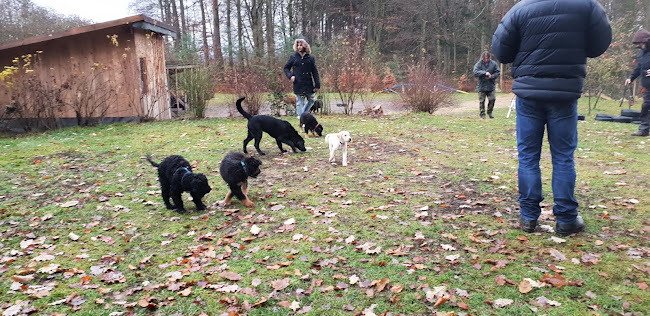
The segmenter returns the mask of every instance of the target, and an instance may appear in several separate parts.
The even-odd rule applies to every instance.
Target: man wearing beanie
[[[632,73],[625,82],[626,87],[628,85],[638,77],[641,76],[641,81],[642,85],[645,89],[644,94],[644,100],[641,111],[641,123],[637,132],[630,135],[633,136],[649,136],[650,132],[650,46],[650,32],[641,29],[634,35],[632,43],[641,50],[636,60],[637,65]]]

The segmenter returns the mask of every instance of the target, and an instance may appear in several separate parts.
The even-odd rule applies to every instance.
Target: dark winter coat
[[[611,42],[612,32],[608,19],[602,6],[595,0],[524,0],[512,7],[504,17],[494,34],[491,49],[501,63],[512,63],[512,74],[515,79],[512,90],[520,98],[544,101],[575,101],[581,96],[584,78],[586,74],[586,57],[594,58],[604,53]]]
[[[291,75],[296,77],[293,83],[293,90],[296,95],[306,95],[313,94],[315,88],[320,89],[320,83],[319,74],[316,65],[315,59],[311,54],[306,54],[302,56],[297,52],[291,55],[288,61],[284,67],[284,72],[287,78],[291,79]]]
[[[636,66],[629,78],[629,79],[633,81],[638,77],[641,76],[641,80],[642,86],[646,88],[646,89],[650,89],[650,77],[646,76],[648,68],[650,70],[650,47],[645,50],[641,50],[637,58],[636,62]],[[645,44],[648,45],[650,44]]]
[[[495,90],[495,80],[499,77],[500,73],[499,67],[495,61],[491,60],[486,64],[483,60],[479,60],[474,66],[473,71],[474,76],[478,78],[477,91],[482,92],[489,92]],[[488,71],[491,75],[490,79],[485,75]]]

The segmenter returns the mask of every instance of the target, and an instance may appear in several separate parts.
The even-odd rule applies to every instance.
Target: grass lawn
[[[629,137],[637,125],[594,121],[595,114],[620,112],[617,101],[599,101],[598,110],[579,123],[579,147],[575,155],[578,175],[576,193],[588,230],[573,237],[559,238],[547,230],[528,235],[518,229],[517,157],[514,118],[505,119],[507,108],[495,110],[495,120],[478,120],[473,113],[454,116],[407,114],[376,118],[335,115],[318,117],[326,133],[350,130],[349,167],[327,163],[328,150],[323,138],[306,138],[307,152],[280,154],[273,138],[263,135],[262,174],[249,182],[249,194],[256,207],[248,209],[235,199],[230,207],[219,204],[228,191],[218,172],[220,160],[230,151],[240,151],[246,134],[245,119],[190,120],[77,128],[0,139],[0,198],[1,250],[0,308],[5,316],[34,312],[49,315],[284,315],[295,314],[318,315],[647,315],[650,310],[650,237],[648,183],[650,138]],[[209,210],[198,213],[187,200],[187,215],[164,209],[155,169],[143,158],[148,153],[157,161],[176,153],[188,158],[194,170],[207,176],[214,190],[203,199]],[[546,200],[540,224],[552,230],[551,158],[546,144],[541,162]],[[580,101],[580,114],[588,114],[585,99]],[[296,117],[287,118],[296,127]]]

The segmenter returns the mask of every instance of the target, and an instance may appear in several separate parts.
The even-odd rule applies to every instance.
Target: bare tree
[[[204,55],[204,62],[209,64],[210,56],[208,43],[207,36],[207,23],[205,11],[205,5],[204,0],[199,0],[198,2],[200,7],[201,17],[201,34],[203,42],[202,51]]]
[[[219,0],[212,0],[213,18],[213,51],[215,63],[218,68],[222,68],[224,63],[223,60],[223,55],[221,45],[221,33],[220,29],[219,8]]]

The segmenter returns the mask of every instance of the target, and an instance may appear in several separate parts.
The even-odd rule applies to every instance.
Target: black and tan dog
[[[184,192],[190,192],[197,210],[205,210],[206,206],[201,201],[204,195],[208,193],[212,190],[205,175],[198,173],[192,173],[192,168],[188,161],[181,156],[177,155],[172,155],[164,159],[160,164],[156,163],[148,156],[146,158],[153,166],[158,168],[158,173],[161,189],[162,197],[167,209],[174,209],[180,213],[184,213],[185,211],[181,195]],[[172,205],[169,200],[170,196],[173,201]]]
[[[259,166],[263,164],[260,160],[252,157],[247,157],[243,154],[238,152],[232,152],[227,154],[221,162],[220,167],[220,174],[229,187],[229,191],[224,200],[224,205],[230,205],[233,196],[237,197],[247,207],[252,208],[255,204],[247,197],[248,177],[255,178],[260,174]]]
[[[318,136],[322,136],[323,126],[319,123],[314,115],[312,115],[310,111],[306,111],[301,114],[300,119],[300,125],[304,130],[306,138],[309,136],[309,132],[311,131],[313,137],[315,132]]]
[[[261,155],[266,155],[259,147],[263,132],[265,132],[276,140],[278,147],[283,153],[287,151],[282,148],[283,143],[288,145],[292,148],[293,152],[297,152],[296,148],[302,151],[306,151],[304,140],[288,121],[281,120],[267,115],[252,115],[244,111],[240,103],[246,98],[239,98],[236,103],[237,110],[246,118],[248,119],[248,135],[243,143],[243,152],[248,153],[246,148],[248,143],[252,140],[255,140],[254,145],[257,151]]]

